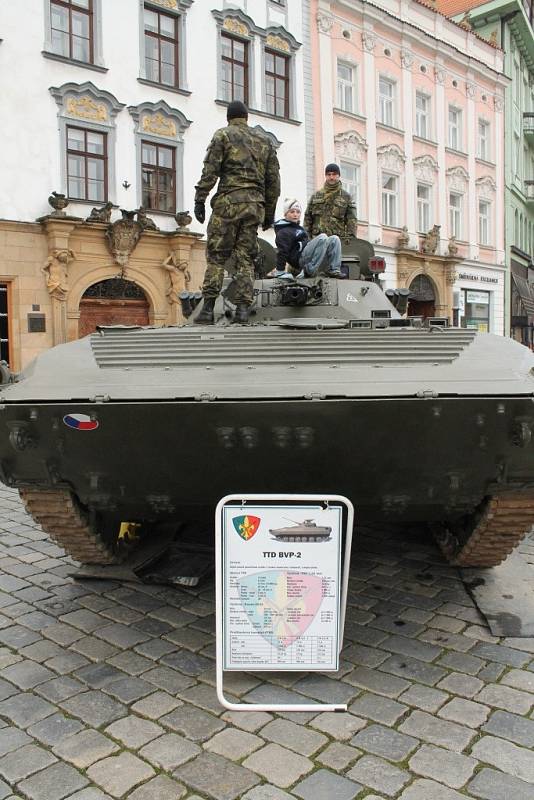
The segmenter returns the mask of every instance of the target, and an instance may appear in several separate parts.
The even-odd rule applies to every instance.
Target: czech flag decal
[[[232,520],[235,529],[239,536],[246,541],[250,540],[258,530],[261,520],[260,518],[249,515],[234,517]]]
[[[63,421],[65,425],[73,429],[91,431],[97,429],[99,425],[98,421],[91,419],[88,415],[79,413],[64,415]]]

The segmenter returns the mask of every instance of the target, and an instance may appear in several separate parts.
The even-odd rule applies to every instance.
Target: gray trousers
[[[336,235],[328,236],[322,232],[310,241],[303,250],[300,259],[300,265],[308,276],[314,276],[325,261],[327,271],[339,271],[341,266],[341,243],[340,238]]]

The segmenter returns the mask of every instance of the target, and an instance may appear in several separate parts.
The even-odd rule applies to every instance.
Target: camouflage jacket
[[[343,189],[340,181],[336,190],[332,191],[323,188],[314,193],[309,200],[304,217],[304,226],[312,238],[323,232],[328,235],[337,235],[342,238],[355,234],[355,230],[357,219],[356,208],[349,193]]]
[[[219,180],[217,190],[211,202],[212,208],[216,211],[229,203],[254,203],[265,206],[265,217],[273,217],[280,190],[279,164],[273,145],[267,137],[251,129],[244,119],[232,119],[227,126],[216,131],[208,147],[200,180],[196,186],[195,202],[204,202],[215,184]]]

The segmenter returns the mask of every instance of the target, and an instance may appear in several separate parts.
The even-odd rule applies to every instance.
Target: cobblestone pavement
[[[0,798],[102,800],[127,797],[131,800],[197,800],[201,798],[261,800],[339,800],[393,798],[404,800],[462,800],[466,797],[494,800],[534,800],[534,639],[497,639],[491,636],[454,570],[446,566],[431,544],[414,538],[402,541],[385,532],[378,539],[356,537],[342,665],[338,674],[232,674],[224,680],[230,695],[251,700],[348,702],[350,713],[225,713],[215,696],[213,585],[206,582],[194,591],[105,581],[76,582],[69,577],[71,563],[25,514],[15,491],[0,487]],[[534,547],[527,545],[523,552],[533,560]]]

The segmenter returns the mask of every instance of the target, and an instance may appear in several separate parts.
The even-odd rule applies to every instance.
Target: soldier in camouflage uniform
[[[312,240],[319,236],[338,240],[339,256],[339,265],[335,263],[329,274],[335,277],[344,277],[340,271],[341,255],[341,240],[346,240],[353,236],[356,236],[357,224],[356,208],[349,193],[343,189],[340,179],[340,170],[338,164],[332,163],[325,167],[325,182],[323,188],[314,193],[308,203],[304,218],[304,227]]]
[[[212,211],[207,230],[207,268],[202,289],[204,301],[202,310],[194,322],[211,324],[214,320],[213,309],[215,301],[221,289],[226,261],[233,255],[236,266],[236,322],[246,323],[253,298],[253,259],[257,254],[257,228],[261,223],[264,231],[273,225],[276,204],[280,191],[279,164],[273,145],[267,137],[252,130],[247,124],[248,110],[240,100],[229,103],[227,112],[228,126],[216,131],[207,150],[202,175],[196,187],[195,202],[195,216],[201,224],[205,218],[205,201],[210,191],[219,179],[217,190],[211,202]]]

